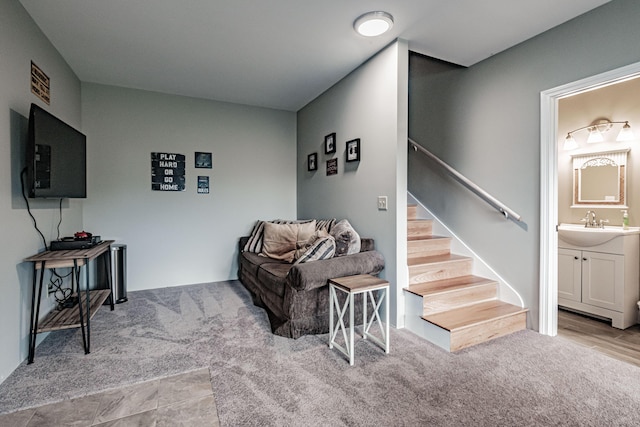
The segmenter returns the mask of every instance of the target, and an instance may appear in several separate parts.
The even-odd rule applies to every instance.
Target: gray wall
[[[347,218],[361,236],[375,238],[377,247],[385,256],[386,266],[381,276],[390,281],[392,289],[391,312],[392,323],[402,322],[396,308],[398,295],[402,296],[397,276],[405,274],[407,260],[399,273],[396,256],[407,253],[401,240],[406,239],[406,123],[408,63],[406,42],[399,41],[390,45],[298,112],[298,156],[297,161],[298,183],[297,197],[299,218]],[[345,163],[345,142],[355,138],[361,138],[361,162]],[[324,136],[333,132],[337,133],[337,153],[324,155]],[[338,175],[326,176],[326,161],[331,158],[338,158]],[[318,171],[307,172],[307,155],[318,152]],[[377,209],[377,196],[388,196],[389,211],[381,211]],[[402,232],[397,234],[396,223]]]
[[[640,26],[636,25],[640,12],[640,3],[633,0],[615,0],[603,6],[467,69],[449,71],[445,79],[439,73],[416,75],[417,63],[430,60],[413,56],[410,75],[409,135],[520,214],[527,226],[522,227],[505,220],[476,197],[431,167],[422,156],[411,153],[409,160],[409,189],[521,293],[530,311],[529,326],[537,330],[539,301],[540,177],[540,92],[548,89],[636,62],[640,60]],[[440,105],[439,120],[431,121],[429,117],[434,105]],[[430,82],[439,80],[446,86],[446,90],[434,90]]]
[[[236,279],[237,238],[249,233],[256,219],[293,218],[296,212],[296,134],[295,113],[100,85],[82,83],[83,127],[88,137],[88,197],[84,204],[85,229],[128,246],[128,288],[134,290]],[[180,153],[186,156],[186,190],[182,192],[151,191],[150,152]],[[213,169],[195,169],[193,156],[196,151],[213,153]],[[197,175],[210,176],[210,195],[196,194]]]
[[[25,154],[24,149],[30,104],[36,103],[76,128],[80,128],[80,82],[65,62],[17,1],[1,0],[0,5],[0,127],[0,214],[3,243],[0,253],[0,340],[0,383],[27,356],[32,267],[21,260],[43,249],[43,243],[34,228],[21,195],[20,182],[20,173],[25,164]],[[57,236],[56,227],[59,217],[57,200],[30,200],[32,211],[48,243]],[[51,105],[46,105],[30,92],[30,64],[33,60],[51,79]],[[64,201],[62,213],[61,235],[67,235],[82,228],[82,206],[80,201]],[[45,297],[41,312],[49,311],[52,303]]]

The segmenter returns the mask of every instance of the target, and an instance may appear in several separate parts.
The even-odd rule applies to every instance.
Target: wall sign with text
[[[31,60],[31,92],[43,101],[48,105],[50,105],[50,80],[48,76]]]
[[[185,155],[172,153],[151,152],[151,170],[152,190],[157,191],[185,191]]]
[[[197,193],[200,194],[209,194],[209,176],[198,176],[197,183]]]

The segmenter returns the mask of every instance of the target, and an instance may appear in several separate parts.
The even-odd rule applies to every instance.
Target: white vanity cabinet
[[[638,317],[638,301],[640,292],[639,251],[640,239],[637,233],[614,238],[606,243],[589,247],[581,247],[559,240],[558,263],[558,305],[612,320],[612,326],[623,330],[637,323]]]

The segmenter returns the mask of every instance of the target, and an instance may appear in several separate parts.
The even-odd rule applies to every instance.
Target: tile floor
[[[558,310],[558,335],[559,335],[614,358],[640,367],[640,323],[623,330],[613,328],[610,321],[603,321],[569,311],[565,310]]]
[[[96,394],[24,410],[0,416],[0,427],[71,426],[98,426],[102,427],[149,426],[219,426],[217,411],[212,389],[209,370],[205,368],[175,376],[154,380]]]

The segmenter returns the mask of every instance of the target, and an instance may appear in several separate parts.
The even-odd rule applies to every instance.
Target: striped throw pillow
[[[304,263],[312,261],[327,259],[332,258],[334,255],[336,246],[335,241],[332,236],[326,236],[318,239],[308,248],[306,252],[299,257],[294,263],[295,264]]]
[[[265,221],[258,220],[252,230],[248,240],[243,249],[244,252],[260,253],[262,249],[262,241],[264,229],[264,225]]]
[[[321,231],[326,231],[328,234],[335,223],[336,219],[335,218],[331,219],[321,219],[316,221],[316,230]]]

